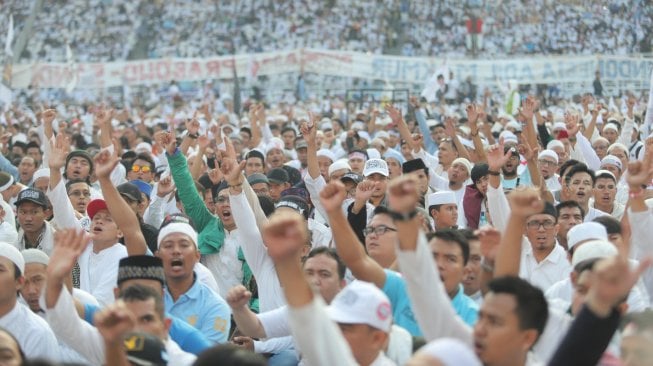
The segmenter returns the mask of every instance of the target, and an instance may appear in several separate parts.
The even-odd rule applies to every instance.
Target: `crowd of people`
[[[653,7],[648,1],[637,0],[587,1],[514,0],[494,1],[408,1],[404,0],[278,1],[255,0],[247,1],[156,1],[93,0],[89,1],[47,1],[38,9],[33,9],[33,2],[6,2],[0,6],[1,14],[13,13],[18,31],[22,28],[31,11],[38,11],[25,51],[18,58],[24,61],[66,62],[66,44],[70,44],[77,62],[100,62],[126,60],[134,50],[133,57],[146,58],[175,57],[207,57],[224,54],[265,52],[301,48],[320,48],[412,56],[464,57],[469,54],[467,20],[473,17],[482,20],[482,37],[478,51],[487,56],[498,57],[529,54],[619,54],[650,53]],[[0,34],[6,34],[7,22],[1,22]]]
[[[53,364],[160,365],[265,365],[647,365],[653,357],[652,269],[653,191],[653,138],[649,100],[627,93],[621,98],[608,99],[588,93],[555,106],[515,91],[463,105],[459,99],[429,103],[413,95],[406,107],[390,100],[349,111],[342,104],[270,104],[250,99],[236,106],[229,96],[216,96],[208,84],[203,95],[190,101],[176,94],[164,108],[115,110],[104,104],[61,105],[50,108],[17,103],[2,115],[0,178],[0,347],[10,364],[29,364],[37,359]]]

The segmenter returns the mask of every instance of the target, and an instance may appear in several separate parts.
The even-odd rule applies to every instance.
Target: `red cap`
[[[104,209],[108,210],[106,203],[103,199],[95,199],[90,202],[87,206],[87,213],[90,219],[94,219],[93,218],[97,212]]]
[[[558,140],[568,138],[569,136],[567,131],[565,130],[561,130],[558,134],[557,138]]]

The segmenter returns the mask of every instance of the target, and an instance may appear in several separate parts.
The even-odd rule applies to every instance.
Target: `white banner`
[[[64,88],[77,77],[77,89],[96,89],[126,85],[143,85],[167,83],[171,81],[195,81],[209,79],[232,79],[234,64],[239,77],[253,78],[257,76],[304,72],[326,75],[372,79],[393,82],[424,83],[437,70],[446,65],[460,81],[470,76],[474,83],[483,85],[510,80],[523,84],[541,83],[552,84],[571,82],[592,82],[596,70],[601,71],[602,79],[618,82],[640,82],[647,85],[653,64],[653,59],[640,57],[616,56],[568,56],[520,58],[490,60],[484,59],[469,59],[451,60],[423,57],[401,57],[350,52],[304,49],[298,50],[268,53],[217,57],[201,59],[184,59],[178,58],[102,63],[44,63],[13,65],[12,88],[25,88],[31,84],[43,88]]]

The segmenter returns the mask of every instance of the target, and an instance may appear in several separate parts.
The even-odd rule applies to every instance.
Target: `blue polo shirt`
[[[211,347],[212,343],[199,331],[182,320],[166,313],[167,318],[171,319],[171,323],[168,332],[171,339],[178,344],[181,349],[186,352],[198,355],[206,349]],[[94,326],[94,314],[101,309],[93,304],[84,304],[85,315],[84,320]]]
[[[459,289],[455,297],[451,301],[454,308],[456,312],[468,325],[472,326],[476,323],[478,315],[479,308],[477,303],[471,298],[464,294],[463,286],[459,284]]]
[[[394,323],[408,331],[412,336],[423,336],[416,321],[414,315],[407,291],[405,282],[401,275],[391,270],[385,269],[386,280],[382,290],[390,300],[392,308]]]
[[[231,310],[226,302],[219,295],[196,279],[188,291],[180,296],[175,303],[166,287],[164,291],[164,300],[166,310],[171,314],[183,320],[203,333],[206,338],[213,343],[223,343],[227,342],[231,324]]]

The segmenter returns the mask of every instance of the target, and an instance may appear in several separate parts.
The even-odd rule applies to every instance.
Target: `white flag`
[[[12,46],[14,35],[13,19],[13,15],[11,13],[9,16],[9,23],[8,28],[5,45],[5,51],[6,57],[13,57],[13,51]]]
[[[69,44],[66,44],[66,57],[67,65],[70,75],[70,80],[66,87],[66,92],[70,94],[76,87],[78,81],[78,77],[75,63],[73,53],[71,49]]]

